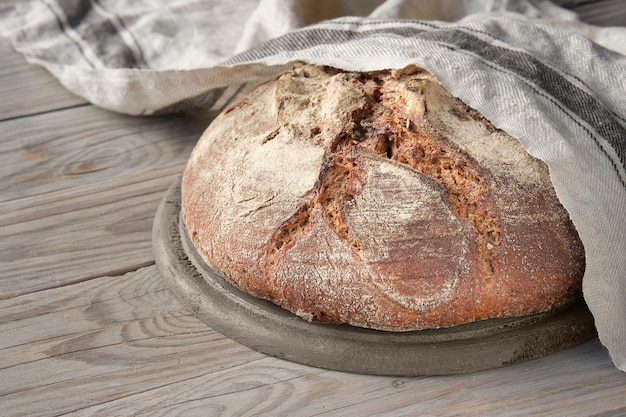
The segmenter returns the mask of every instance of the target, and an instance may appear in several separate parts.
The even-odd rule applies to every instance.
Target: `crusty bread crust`
[[[545,164],[529,155],[517,140],[495,128],[477,112],[450,95],[428,72],[413,66],[402,70],[359,73],[299,64],[278,79],[261,86],[222,113],[206,131],[190,157],[183,179],[182,196],[183,220],[197,249],[208,263],[239,288],[273,302],[310,321],[341,323],[382,330],[403,331],[445,327],[494,317],[521,316],[545,311],[580,298],[585,251],[564,208],[558,202]]]

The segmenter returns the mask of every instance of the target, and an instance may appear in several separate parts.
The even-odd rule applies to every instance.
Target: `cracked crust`
[[[495,317],[518,316],[545,311],[580,298],[585,252],[573,226],[552,189],[546,165],[526,153],[517,140],[495,128],[477,112],[449,95],[429,74],[420,68],[362,73],[298,64],[278,79],[261,86],[221,114],[206,131],[190,157],[183,179],[182,198],[183,218],[195,246],[209,264],[242,290],[272,301],[310,321],[341,323],[383,330],[402,331],[444,327]]]

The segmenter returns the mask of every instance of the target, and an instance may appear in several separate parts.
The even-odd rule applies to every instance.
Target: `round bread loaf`
[[[483,116],[452,96],[421,68],[360,73],[299,63],[276,80],[261,85],[217,117],[202,136],[189,159],[182,182],[182,216],[191,240],[207,263],[238,288],[279,305],[310,321],[340,323],[381,330],[402,331],[446,327],[489,318],[527,315],[549,310],[580,298],[585,252],[565,209],[559,204],[544,163],[530,156],[516,139],[493,127]]]

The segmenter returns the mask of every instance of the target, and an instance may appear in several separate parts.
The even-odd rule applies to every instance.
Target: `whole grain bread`
[[[517,140],[495,127],[477,112],[449,94],[430,74],[420,68],[360,73],[298,63],[278,79],[262,85],[218,116],[205,132],[190,157],[182,181],[182,218],[193,242],[207,263],[238,288],[273,302],[310,321],[338,323],[383,330],[402,331],[446,327],[489,318],[527,315],[549,310],[580,298],[585,252],[565,209],[558,202],[545,164],[529,155]]]

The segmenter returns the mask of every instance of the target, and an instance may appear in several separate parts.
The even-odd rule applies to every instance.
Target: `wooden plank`
[[[0,202],[87,184],[92,184],[101,180],[125,176],[160,166],[167,166],[185,162],[189,153],[211,120],[211,115],[156,117],[134,117],[116,114],[90,106],[2,122],[0,137]]]
[[[42,67],[28,63],[22,54],[16,52],[6,39],[0,37],[0,54],[2,58],[2,65],[0,65],[0,80],[11,80],[0,83],[0,120],[4,120],[29,115],[65,108],[78,106],[87,104],[86,100],[71,93],[64,87],[46,70]]]
[[[84,186],[43,195],[38,198],[24,198],[0,205],[0,246],[0,267],[3,272],[0,278],[0,298],[7,298],[111,274],[119,275],[143,265],[152,264],[151,228],[154,215],[162,196],[174,178],[183,169],[180,164],[128,177],[101,182],[93,186]]]
[[[591,341],[567,352],[524,364],[474,374],[440,377],[397,378],[350,374],[316,369],[268,358],[189,379],[96,406],[80,410],[80,416],[95,416],[107,413],[122,415],[131,412],[136,416],[173,415],[203,416],[208,415],[289,415],[308,416],[331,415],[351,416],[376,415],[442,415],[523,416],[564,415],[570,416],[617,415],[625,410],[624,397],[626,390],[623,375],[613,367],[597,341]]]
[[[626,394],[626,375],[616,370],[596,339],[570,350],[537,360],[481,373],[441,377],[401,378],[368,376],[321,370],[264,356],[224,338],[201,323],[176,301],[166,288],[155,267],[151,266],[122,276],[98,278],[78,284],[22,296],[0,302],[0,404],[13,415],[54,415],[74,412],[78,415],[216,415],[336,415],[349,416],[372,415],[458,415],[460,411],[472,415],[569,415],[574,416],[616,414],[624,410]]]
[[[204,117],[135,118],[113,114],[91,106],[3,122],[6,140],[0,141],[0,177],[5,179],[0,184],[0,267],[4,271],[0,276],[0,299],[108,274],[118,274],[138,266],[152,264],[151,235],[152,221],[160,200],[175,177],[182,173],[188,155],[208,122]]]
[[[601,26],[626,26],[626,8],[623,0],[603,0],[591,2],[584,1],[572,8],[578,15],[580,20],[586,23]]]
[[[263,356],[225,338],[203,325],[172,297],[165,288],[156,268],[152,266],[119,277],[105,277],[74,285],[23,296],[0,302],[0,402],[4,411],[10,410],[11,415],[54,415],[109,401],[226,368],[257,360]]]

